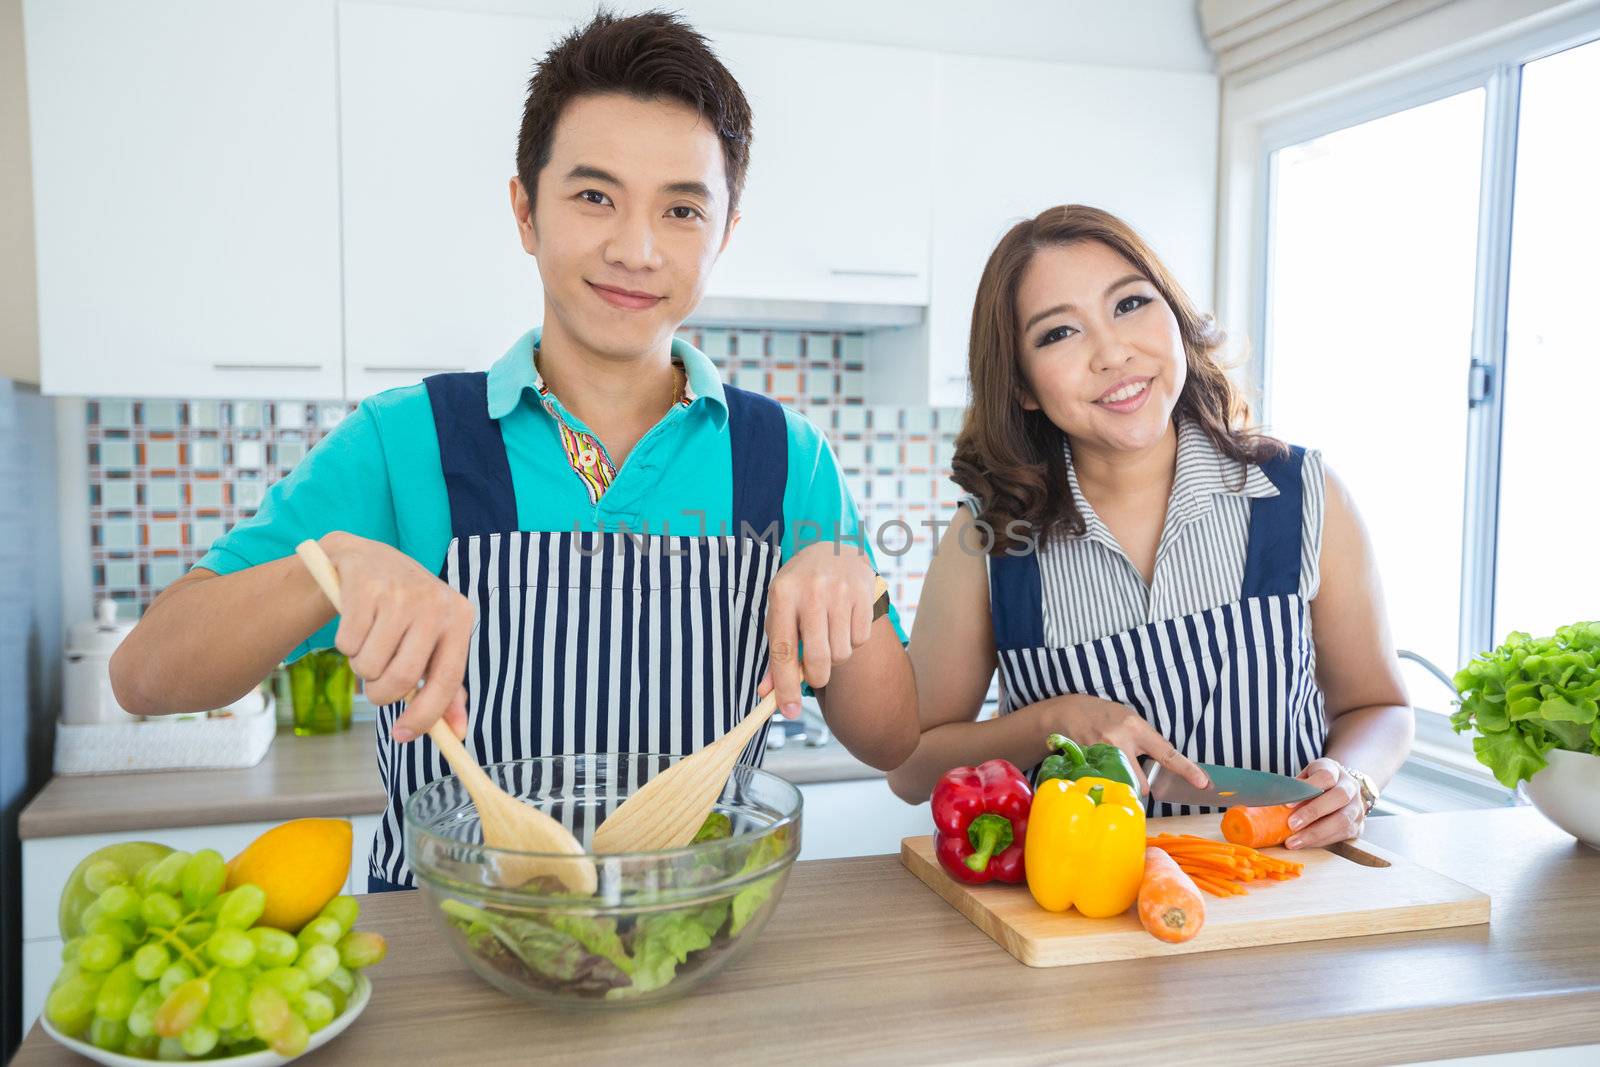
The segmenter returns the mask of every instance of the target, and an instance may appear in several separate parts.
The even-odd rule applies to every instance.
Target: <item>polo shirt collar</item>
[[[534,328],[523,335],[488,371],[487,390],[487,413],[491,419],[501,419],[519,405],[526,391],[531,390],[537,395],[543,383],[533,358],[541,337],[541,328]],[[723,384],[715,364],[694,346],[679,338],[673,338],[671,358],[685,367],[688,396],[691,406],[706,403],[720,426],[727,422],[727,405]]]

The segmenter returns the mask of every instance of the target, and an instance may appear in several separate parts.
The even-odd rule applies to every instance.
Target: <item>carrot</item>
[[[1216,896],[1232,896],[1242,892],[1234,883],[1217,880],[1200,875],[1191,874],[1191,878],[1195,883],[1197,887]]]
[[[1145,929],[1158,939],[1170,943],[1185,942],[1198,934],[1205,921],[1205,904],[1199,890],[1189,875],[1165,852],[1159,848],[1147,847],[1145,873],[1140,888],[1137,903],[1139,917]]]
[[[1287,822],[1296,805],[1286,804],[1266,807],[1232,807],[1227,810],[1221,821],[1222,831],[1228,842],[1253,848],[1261,848],[1282,845],[1292,833]]]
[[[1248,892],[1241,883],[1259,880],[1283,881],[1298,877],[1303,869],[1302,863],[1267,855],[1246,845],[1188,835],[1163,834],[1147,838],[1147,847],[1165,852],[1177,866],[1189,876],[1197,888],[1213,895],[1228,896],[1244,895]]]

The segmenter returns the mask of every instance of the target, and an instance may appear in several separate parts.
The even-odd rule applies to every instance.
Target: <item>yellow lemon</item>
[[[254,883],[266,893],[266,907],[258,923],[295,933],[319,913],[324,906],[343,890],[349,873],[352,844],[351,824],[339,819],[308,818],[287,822],[265,832],[228,863],[227,890],[242,884]]]

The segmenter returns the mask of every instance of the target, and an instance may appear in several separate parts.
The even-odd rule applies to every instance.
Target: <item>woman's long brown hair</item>
[[[1054,207],[1011,228],[992,252],[979,282],[970,333],[969,368],[972,394],[953,458],[953,479],[981,502],[981,520],[993,531],[992,550],[996,555],[1021,548],[1013,538],[1020,522],[1031,540],[1059,533],[1080,534],[1086,525],[1071,496],[1066,473],[1064,433],[1040,410],[1026,410],[1021,403],[1029,388],[1019,365],[1023,339],[1018,323],[1016,301],[1022,278],[1037,250],[1095,240],[1121,255],[1158,290],[1176,317],[1186,355],[1187,376],[1173,415],[1196,421],[1221,453],[1242,463],[1255,463],[1285,449],[1282,443],[1249,428],[1249,403],[1228,377],[1218,357],[1227,338],[1210,316],[1201,314],[1148,244],[1124,221],[1104,211],[1078,204]]]

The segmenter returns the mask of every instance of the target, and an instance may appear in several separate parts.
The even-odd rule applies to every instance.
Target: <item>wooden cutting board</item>
[[[901,861],[914,874],[1025,965],[1047,967],[1486,923],[1490,917],[1489,896],[1367,842],[1347,842],[1328,850],[1263,850],[1305,863],[1301,877],[1289,881],[1250,883],[1248,895],[1222,898],[1206,894],[1206,924],[1192,941],[1176,945],[1161,942],[1144,930],[1132,910],[1115,918],[1091,919],[1072,911],[1052,913],[1038,907],[1025,885],[966,885],[951,878],[936,862],[931,835],[903,839]],[[1190,833],[1221,840],[1217,815],[1201,815],[1149,820],[1149,833]]]

